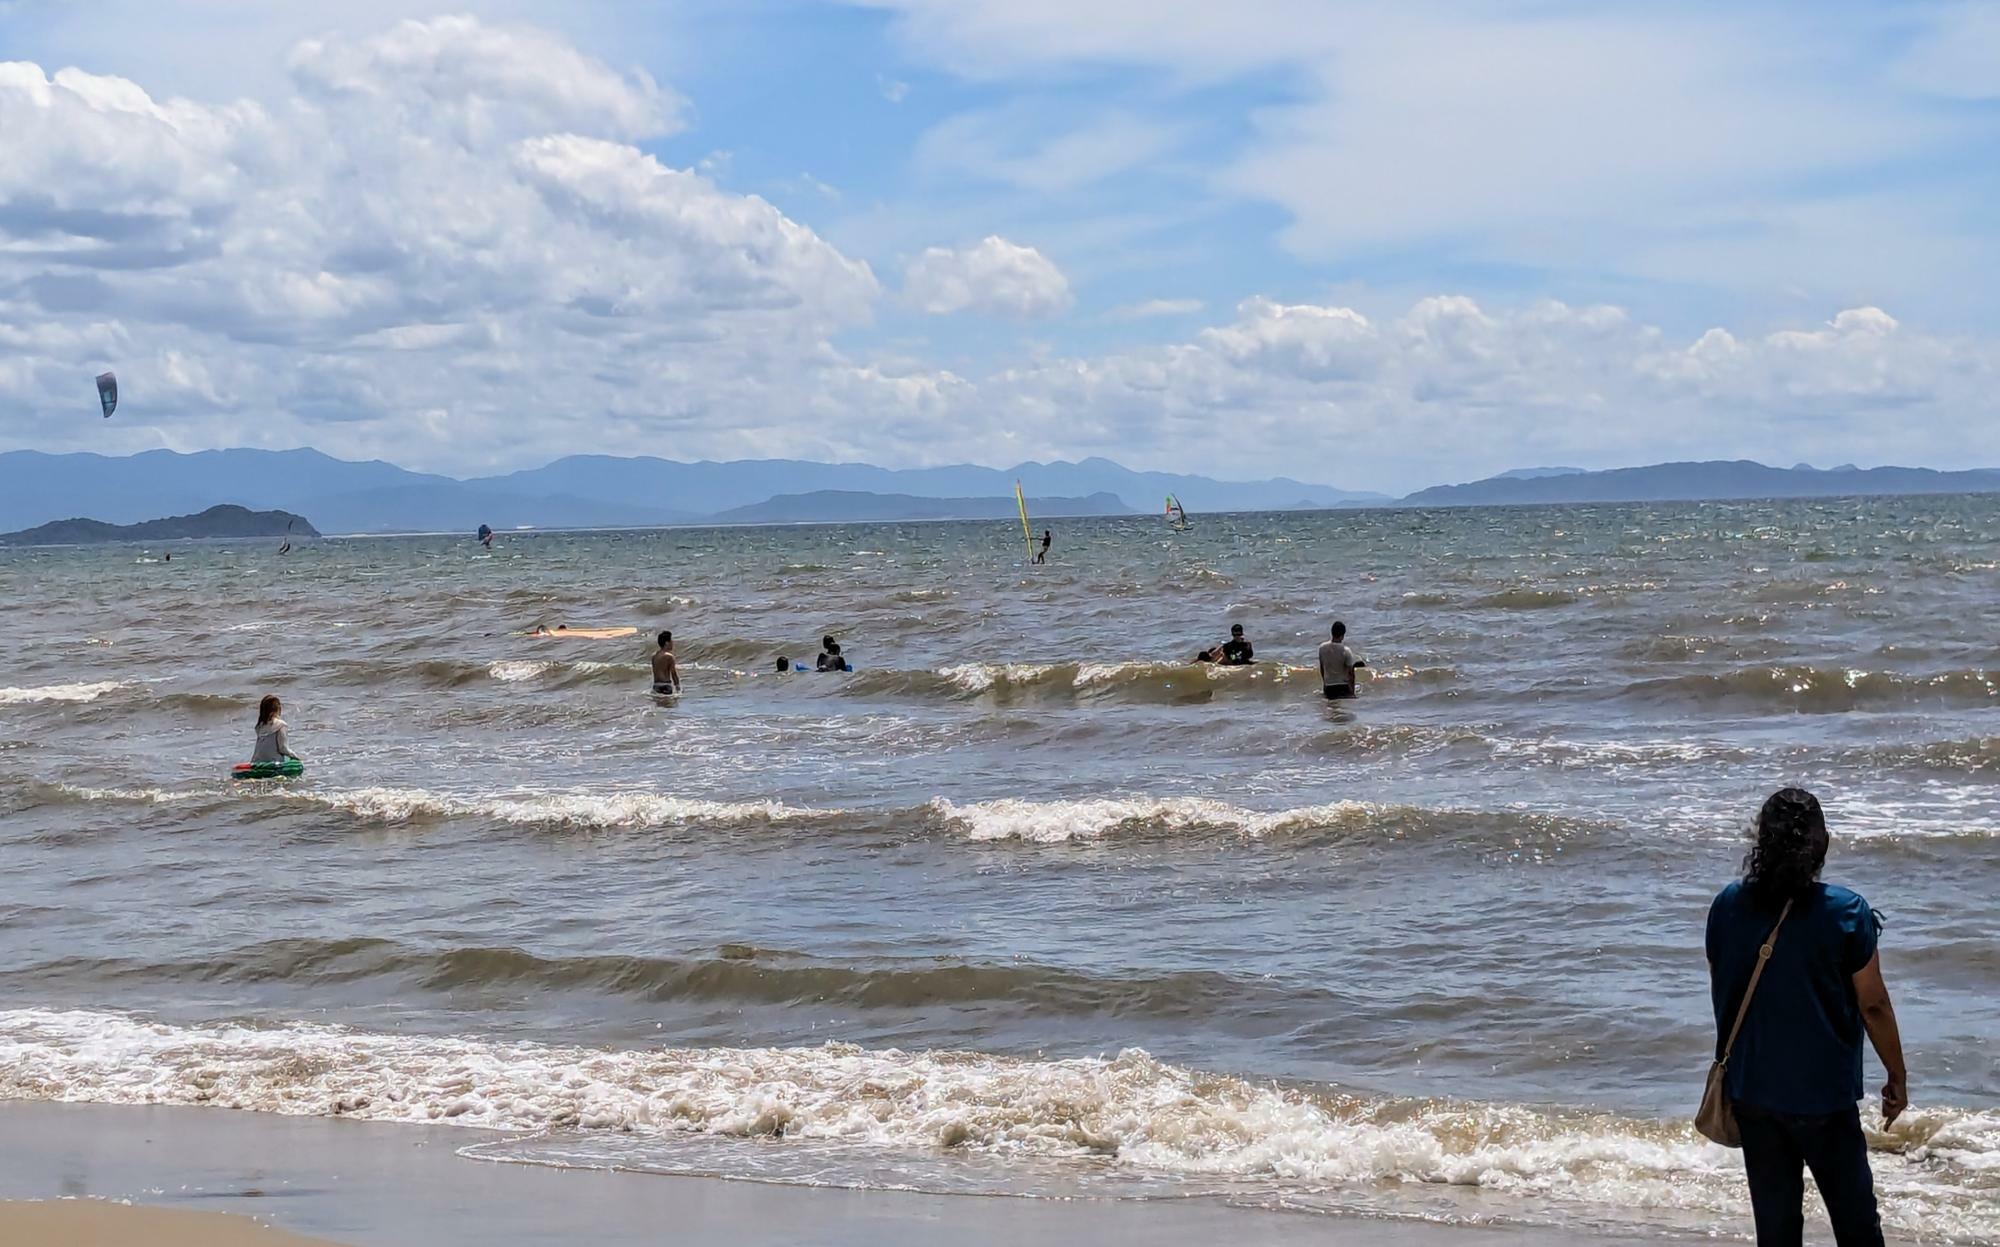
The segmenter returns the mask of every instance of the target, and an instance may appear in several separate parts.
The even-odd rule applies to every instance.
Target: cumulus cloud
[[[1991,338],[1952,337],[1854,299],[1831,318],[1670,333],[1616,306],[1484,301],[1448,291],[1392,308],[1252,296],[1204,325],[1196,300],[1156,299],[1109,314],[1156,321],[1162,342],[1107,351],[1052,350],[959,371],[895,353],[865,333],[884,294],[872,270],[762,198],[737,193],[637,146],[680,125],[681,100],[640,73],[616,71],[539,32],[451,18],[303,44],[291,58],[287,91],[258,102],[204,103],[156,95],[119,77],[0,64],[0,445],[69,449],[299,445],[456,472],[525,466],[578,450],[719,458],[773,454],[905,464],[1109,455],[1139,466],[1301,476],[1391,491],[1538,461],[1610,465],[1689,456],[2000,465],[2000,422],[1988,418],[2000,378],[2000,350]],[[1039,250],[994,236],[964,248],[931,247],[909,263],[900,297],[922,310],[1035,318],[1071,307],[1069,279]],[[1222,73],[1273,52],[1226,22],[1185,53]],[[91,377],[116,366],[125,399],[115,420],[98,419]]]
[[[308,40],[291,56],[292,96],[268,105],[157,100],[132,81],[23,64],[0,66],[0,122],[10,157],[0,164],[0,325],[17,354],[0,373],[0,436],[39,445],[146,430],[166,445],[317,442],[333,449],[453,463],[514,458],[572,444],[579,421],[630,449],[672,426],[742,411],[740,442],[754,444],[795,389],[825,371],[855,370],[826,345],[829,334],[866,321],[880,292],[872,272],[760,198],[729,193],[697,173],[668,167],[630,143],[676,127],[678,99],[641,74],[616,72],[540,32],[450,18],[399,24],[377,38]],[[127,396],[116,425],[86,432],[49,421],[73,410],[77,375],[116,365]]]
[[[1969,441],[1959,413],[1991,406],[1987,395],[2000,377],[2000,353],[1991,342],[1960,341],[1912,332],[1877,308],[1850,309],[1819,326],[1743,337],[1718,329],[1683,343],[1613,307],[1543,303],[1492,310],[1462,296],[1438,296],[1379,323],[1351,308],[1253,298],[1232,319],[1180,342],[1093,357],[1042,361],[1000,372],[980,383],[978,398],[987,424],[1005,430],[1062,428],[1065,452],[1120,454],[1146,444],[1196,448],[1235,471],[1313,476],[1351,487],[1402,489],[1546,460],[1612,466],[1674,458],[1750,457],[1785,463],[1813,454],[1865,462],[2000,463],[2000,433],[1983,420]]]
[[[973,246],[959,248],[930,247],[910,262],[906,270],[903,294],[907,301],[932,315],[968,311],[1028,318],[1052,315],[1068,308],[1072,300],[1068,280],[1054,263],[1033,247],[1016,244],[998,236],[989,236]]]

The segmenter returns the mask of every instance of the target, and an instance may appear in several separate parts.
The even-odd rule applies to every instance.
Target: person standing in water
[[[277,763],[285,759],[302,760],[289,749],[286,733],[286,725],[280,717],[282,710],[281,700],[276,695],[265,695],[260,702],[253,753],[250,759],[251,763]]]
[[[655,694],[676,695],[681,692],[681,687],[671,631],[662,630],[657,637],[658,648],[651,661],[652,673],[652,690]]]
[[[1742,879],[1724,887],[1710,906],[1705,935],[1718,1059],[1725,1061],[1724,1086],[1737,1119],[1758,1244],[1791,1247],[1803,1241],[1803,1171],[1810,1168],[1840,1247],[1879,1247],[1884,1242],[1864,1133],[1856,1103],[1863,1095],[1863,1032],[1886,1069],[1880,1104],[1885,1128],[1908,1107],[1907,1076],[1896,1017],[1878,960],[1879,915],[1855,892],[1819,881],[1830,840],[1822,808],[1812,792],[1788,787],[1767,798],[1759,814]],[[1746,1011],[1742,1005],[1760,961],[1764,968]]]
[[[1039,550],[1032,561],[1037,564],[1044,564],[1052,544],[1052,530],[1045,529]]]
[[[1343,621],[1335,621],[1331,626],[1331,639],[1319,646],[1318,659],[1324,697],[1330,701],[1355,697],[1358,681],[1358,669],[1367,666],[1366,661],[1355,655],[1345,643],[1347,628]]]

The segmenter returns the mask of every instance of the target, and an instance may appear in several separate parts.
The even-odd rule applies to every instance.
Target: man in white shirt
[[[1346,629],[1344,622],[1336,621],[1331,626],[1331,639],[1319,647],[1319,666],[1325,699],[1332,700],[1351,698],[1356,695],[1357,669],[1367,665],[1365,661],[1354,654],[1345,643]]]

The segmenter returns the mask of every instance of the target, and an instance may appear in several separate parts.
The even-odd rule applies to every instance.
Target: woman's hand
[[[1906,1084],[1900,1079],[1889,1079],[1882,1087],[1882,1110],[1885,1128],[1896,1120],[1908,1108],[1908,1096]]]

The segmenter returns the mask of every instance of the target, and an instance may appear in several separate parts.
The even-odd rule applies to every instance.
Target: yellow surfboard
[[[635,627],[615,627],[611,628],[560,628],[532,631],[523,635],[538,638],[611,639],[635,636],[639,630]]]

